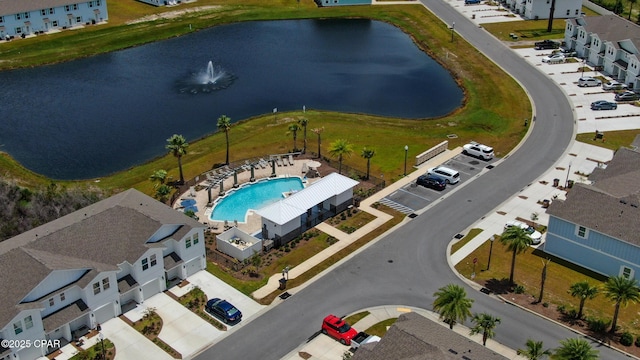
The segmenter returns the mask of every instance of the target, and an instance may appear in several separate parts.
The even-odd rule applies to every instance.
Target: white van
[[[427,174],[432,175],[438,176],[444,179],[449,184],[455,184],[459,182],[460,178],[459,172],[444,166],[439,166],[432,168],[428,169]]]

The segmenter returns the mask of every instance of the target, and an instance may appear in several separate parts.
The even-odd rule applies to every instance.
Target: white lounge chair
[[[289,164],[289,165],[293,166],[294,165],[293,156],[294,155],[289,154],[288,158]]]

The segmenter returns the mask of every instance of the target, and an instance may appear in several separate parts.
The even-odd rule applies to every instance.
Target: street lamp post
[[[455,41],[454,40],[454,36],[455,22],[452,22],[451,31],[451,42]]]
[[[568,183],[570,171],[571,170],[572,162],[570,161],[568,165],[568,169],[565,182],[565,188],[567,188],[568,187]]]
[[[102,356],[102,358],[103,360],[106,359],[105,349],[104,344],[104,337],[103,333],[99,333],[99,338],[101,342]]]
[[[407,174],[407,167],[408,149],[408,145],[405,145],[404,150],[405,150],[405,154],[404,171],[404,175],[406,178]]]
[[[583,60],[582,70],[582,74],[581,77],[585,76],[584,75],[584,70],[586,63],[586,57],[584,57]]]
[[[487,272],[490,268],[490,264],[492,255],[492,251],[493,245],[495,238],[495,236],[491,236],[489,240],[490,240],[490,246],[488,262],[487,267]]]

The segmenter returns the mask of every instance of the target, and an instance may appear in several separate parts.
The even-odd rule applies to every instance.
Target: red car
[[[359,333],[340,318],[334,315],[328,315],[324,320],[322,324],[322,333],[330,336],[340,341],[344,345],[351,345],[351,340]]]

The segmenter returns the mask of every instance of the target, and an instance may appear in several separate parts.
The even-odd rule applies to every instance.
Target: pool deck
[[[209,219],[212,209],[208,204],[208,194],[206,189],[206,177],[203,176],[204,180],[198,184],[205,186],[202,190],[196,191],[188,191],[182,195],[174,205],[175,210],[181,208],[180,200],[189,199],[195,199],[198,210],[196,213],[200,222],[208,226],[215,233],[222,233],[225,229],[225,224],[221,221],[214,221]],[[304,177],[303,164],[310,162],[313,159],[293,159],[293,165],[275,167],[277,177]],[[261,227],[261,217],[250,211],[245,223],[242,219],[238,219],[238,228],[243,231],[250,234],[260,231]],[[256,181],[262,179],[269,178],[272,172],[271,165],[264,168],[258,167],[254,169],[254,176]],[[239,185],[250,182],[251,171],[242,171],[237,174],[237,181]],[[223,182],[223,188],[225,192],[233,189],[234,179],[233,175],[226,178]],[[215,201],[219,196],[219,184],[211,188],[212,200]],[[306,186],[320,179],[321,178],[308,178]],[[322,167],[317,169],[322,176]],[[229,222],[228,226],[234,226],[234,222]]]

